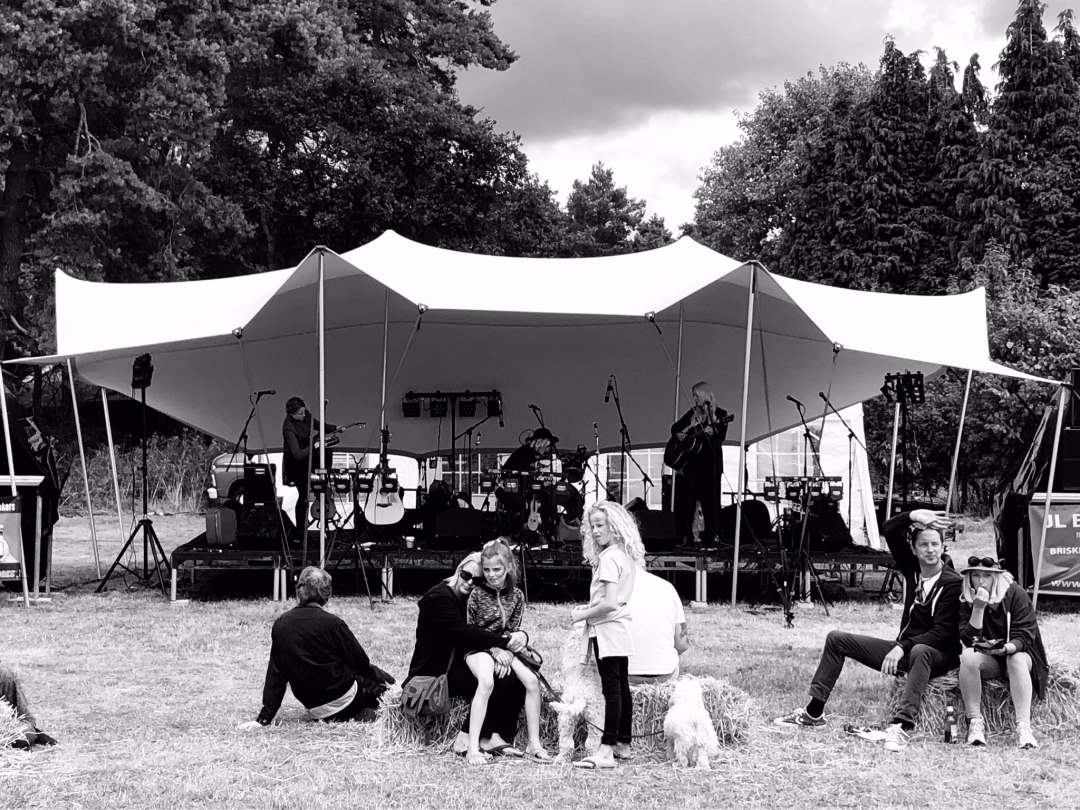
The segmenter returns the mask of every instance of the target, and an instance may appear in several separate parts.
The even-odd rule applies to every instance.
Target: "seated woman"
[[[1008,681],[1016,718],[1018,747],[1025,749],[1038,747],[1030,723],[1032,693],[1041,698],[1047,682],[1048,665],[1034,610],[1026,592],[998,562],[990,558],[971,556],[963,573],[960,621],[960,636],[963,647],[960,663],[959,682],[969,726],[967,740],[968,745],[986,745],[985,726],[981,711],[982,679],[1005,677]]]
[[[462,560],[452,576],[438,583],[420,598],[416,632],[416,643],[405,684],[415,675],[437,676],[447,673],[450,696],[472,698],[477,688],[477,681],[464,660],[468,652],[479,649],[491,649],[498,668],[479,737],[480,749],[505,751],[516,737],[518,720],[524,703],[525,691],[519,680],[510,676],[510,665],[514,653],[524,648],[529,638],[524,632],[495,633],[467,623],[467,602],[475,584],[481,577],[481,552],[473,552]],[[468,750],[470,718],[467,714],[453,746],[455,754],[465,756]]]
[[[486,543],[481,553],[483,577],[473,590],[467,604],[468,623],[499,634],[519,630],[525,606],[524,593],[516,586],[517,572],[515,561],[505,537]],[[488,698],[500,669],[497,650],[482,649],[468,652],[466,662],[478,683],[471,708],[471,718],[467,759],[472,765],[487,761],[479,747],[480,729],[485,718]],[[515,654],[510,662],[510,670],[526,689],[525,706],[528,740],[524,757],[541,765],[554,762],[542,744],[539,733],[542,693],[537,672]],[[499,752],[508,756],[520,756],[521,752],[511,746]]]

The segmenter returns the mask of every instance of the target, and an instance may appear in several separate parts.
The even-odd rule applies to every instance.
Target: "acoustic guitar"
[[[390,434],[387,426],[380,431],[381,439],[380,459],[373,478],[372,492],[368,493],[363,511],[365,518],[370,525],[377,526],[394,525],[404,518],[404,509],[395,470],[389,467],[388,458],[388,449]]]
[[[673,435],[666,444],[664,454],[664,464],[676,471],[681,471],[695,457],[705,449],[708,438],[704,431],[704,426],[700,424],[695,424],[686,429],[684,439],[679,439],[677,435]],[[728,413],[721,417],[714,423],[714,427],[727,424],[733,421],[734,415]]]

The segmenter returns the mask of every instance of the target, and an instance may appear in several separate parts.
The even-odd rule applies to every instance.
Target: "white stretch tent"
[[[275,389],[249,430],[251,449],[278,449],[284,398],[299,394],[317,414],[319,364],[316,310],[320,260],[325,281],[325,413],[331,422],[367,421],[368,429],[345,434],[345,446],[375,447],[382,392],[384,334],[386,339],[387,411],[394,453],[419,454],[450,447],[449,419],[402,419],[400,402],[407,391],[500,391],[504,397],[505,429],[492,420],[482,427],[484,448],[514,448],[522,431],[537,425],[528,404],[537,404],[564,447],[581,442],[592,448],[595,422],[602,448],[619,448],[619,422],[614,403],[604,403],[606,380],[613,374],[633,444],[662,444],[677,410],[685,407],[690,383],[709,380],[721,406],[740,414],[749,286],[755,284],[746,440],[751,442],[798,423],[789,395],[807,404],[810,416],[822,411],[821,391],[839,408],[876,396],[886,373],[907,370],[932,374],[947,365],[1021,377],[989,359],[983,290],[947,297],[898,296],[836,289],[774,276],[761,267],[722,256],[685,237],[672,245],[643,253],[592,259],[522,259],[473,255],[424,246],[390,232],[342,256],[318,248],[296,268],[221,280],[144,284],[93,284],[56,273],[57,354],[35,362],[72,358],[81,377],[112,390],[129,391],[132,360],[149,351],[156,369],[147,404],[222,439],[236,440],[247,417],[251,392]],[[739,419],[729,428],[729,441],[739,442]],[[676,408],[676,369],[681,373],[681,400]]]

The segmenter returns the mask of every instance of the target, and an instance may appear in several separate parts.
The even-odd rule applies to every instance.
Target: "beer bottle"
[[[945,723],[944,742],[948,744],[957,743],[959,739],[959,736],[954,709],[953,705],[948,705],[946,708]]]

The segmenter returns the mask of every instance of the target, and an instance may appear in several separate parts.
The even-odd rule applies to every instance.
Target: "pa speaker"
[[[474,509],[450,508],[438,508],[434,514],[434,534],[432,542],[435,548],[450,550],[475,550],[480,548],[483,528],[482,512]]]
[[[677,545],[677,539],[674,516],[669,512],[646,510],[639,510],[632,513],[638,523],[645,550],[650,553],[670,551]]]

